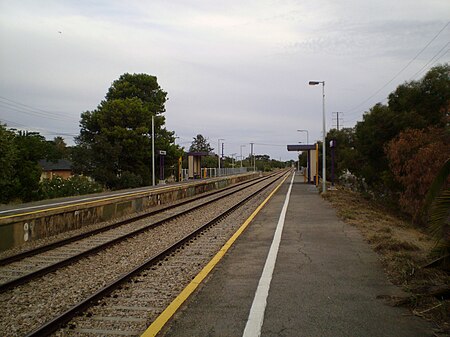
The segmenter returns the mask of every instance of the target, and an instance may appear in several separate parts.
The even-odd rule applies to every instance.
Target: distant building
[[[47,179],[51,179],[56,176],[66,179],[73,175],[72,170],[72,162],[68,160],[64,159],[54,161],[40,160],[38,163],[42,169],[40,180]]]

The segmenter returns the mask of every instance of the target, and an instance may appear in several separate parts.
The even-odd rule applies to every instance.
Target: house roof
[[[42,168],[45,171],[66,170],[71,170],[72,168],[72,162],[66,159],[62,159],[54,161],[48,161],[44,159],[45,160],[40,160],[38,163]]]

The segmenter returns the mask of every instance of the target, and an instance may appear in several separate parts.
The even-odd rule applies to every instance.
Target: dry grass
[[[338,187],[337,190],[327,192],[324,196],[336,210],[339,217],[349,224],[358,228],[366,240],[379,255],[388,276],[392,283],[401,287],[410,296],[403,298],[387,298],[392,305],[404,305],[409,307],[414,314],[437,323],[441,328],[437,331],[435,336],[450,335],[450,301],[449,294],[443,295],[433,295],[437,289],[450,286],[450,277],[448,273],[435,268],[421,268],[430,261],[430,253],[435,244],[426,232],[401,219],[373,201],[364,199],[360,194]]]

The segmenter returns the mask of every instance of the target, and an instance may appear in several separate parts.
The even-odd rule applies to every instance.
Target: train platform
[[[432,336],[432,324],[410,314],[407,309],[392,307],[377,297],[381,295],[401,295],[402,291],[388,281],[378,258],[356,229],[338,219],[334,209],[319,196],[315,187],[303,183],[303,176],[291,176],[282,185],[213,270],[162,329],[158,335],[167,337],[184,336],[246,336],[278,336],[348,336],[375,337],[388,336],[397,337]]]
[[[68,231],[80,229],[83,227],[107,221],[114,221],[119,218],[145,212],[155,207],[193,197],[199,194],[219,189],[260,176],[258,172],[249,172],[210,178],[190,180],[177,183],[165,184],[125,190],[111,191],[88,195],[46,200],[16,205],[0,205],[0,252],[19,247],[30,242],[55,236]]]

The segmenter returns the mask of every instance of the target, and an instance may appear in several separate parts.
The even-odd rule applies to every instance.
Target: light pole
[[[322,193],[326,193],[326,142],[325,144],[326,132],[325,111],[325,95],[324,91],[325,81],[309,81],[309,85],[315,85],[322,84],[323,107],[323,127],[322,148],[323,152],[322,154],[323,158],[322,159],[322,172],[323,184]]]
[[[154,143],[155,138],[154,121],[154,116],[152,116],[152,186],[155,186],[155,141]]]
[[[309,184],[310,176],[310,162],[309,164],[310,158],[310,150],[307,150],[307,168],[308,182]],[[309,131],[305,129],[300,129],[296,131],[299,132],[306,132],[307,138],[307,143],[305,144],[309,145]]]
[[[222,175],[220,173],[221,164],[220,166],[220,163],[221,159],[220,152],[220,142],[226,140],[224,139],[220,139],[219,137],[218,142],[218,176]]]
[[[309,134],[308,130],[297,130],[297,132],[306,132],[307,138],[307,143],[305,144],[309,145]]]
[[[232,166],[233,170],[235,166],[235,158],[234,158],[237,154],[238,153],[233,153],[231,154],[232,162]]]
[[[246,145],[240,145],[240,151],[241,163],[240,167],[242,168],[243,164],[242,166],[243,159],[242,150],[243,147],[246,147]]]
[[[332,186],[334,186],[334,179],[335,161],[335,154],[336,142],[335,140],[331,140],[330,143],[331,153],[332,157],[331,170],[331,178]]]

